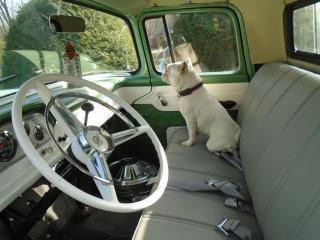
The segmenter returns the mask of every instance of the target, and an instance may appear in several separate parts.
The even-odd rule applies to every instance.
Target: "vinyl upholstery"
[[[292,66],[280,63],[271,63],[263,66],[252,80],[239,113],[238,122],[241,126],[240,155],[244,169],[242,173],[218,159],[204,148],[205,137],[201,136],[196,146],[187,149],[179,145],[186,132],[183,128],[174,130],[167,151],[170,173],[169,187],[162,199],[153,206],[145,210],[135,233],[134,239],[225,239],[222,234],[214,230],[214,226],[222,216],[238,219],[252,230],[253,239],[282,240],[297,240],[318,239],[317,227],[320,221],[320,188],[319,179],[320,161],[318,151],[320,144],[320,76]],[[218,179],[229,179],[238,181],[248,190],[257,216],[251,216],[242,212],[228,208],[223,205],[223,196],[215,193],[186,192],[178,189],[185,186],[194,187],[200,185],[207,176]]]

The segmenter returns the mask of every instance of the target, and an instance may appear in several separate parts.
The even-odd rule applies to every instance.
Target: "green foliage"
[[[55,11],[53,6],[50,1],[42,0],[32,0],[26,4],[17,12],[17,16],[15,20],[10,24],[8,33],[5,38],[6,46],[5,50],[43,50],[54,51],[60,48],[62,50],[63,45],[58,35],[53,34],[48,26],[48,16]]]
[[[11,88],[20,86],[22,82],[37,74],[40,71],[47,73],[62,72],[62,56],[66,42],[69,38],[74,42],[75,46],[81,57],[81,63],[83,74],[89,74],[102,72],[125,71],[135,70],[138,66],[137,59],[131,35],[129,30],[125,22],[117,17],[90,9],[67,3],[62,3],[62,14],[67,15],[74,15],[83,17],[86,22],[86,32],[77,34],[63,33],[53,33],[50,29],[48,23],[48,17],[57,12],[57,1],[51,0],[31,0],[19,9],[16,14],[16,18],[10,23],[9,30],[2,42],[5,51],[1,54],[3,63],[2,68],[2,77],[18,74],[15,78],[9,81],[0,84],[0,89]]]
[[[198,57],[198,61],[206,66],[211,71],[219,71],[232,70],[238,66],[238,59],[235,30],[231,18],[224,14],[210,13],[187,13],[178,15],[173,28],[172,38],[175,46],[183,43],[183,39],[192,44],[193,49]]]
[[[70,15],[75,15],[83,17],[86,21],[86,32],[79,35],[76,44],[79,52],[87,55],[102,68],[110,70],[111,71],[126,70],[128,66],[131,70],[135,70],[137,67],[137,58],[129,29],[124,21],[114,16],[81,7],[74,5],[68,5],[68,8],[64,8],[65,14]]]

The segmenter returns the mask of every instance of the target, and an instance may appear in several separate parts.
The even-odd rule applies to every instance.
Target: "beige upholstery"
[[[227,216],[241,220],[241,222],[249,226],[252,231],[254,239],[262,239],[255,217],[251,216],[246,213],[241,212],[228,208],[223,205],[224,197],[212,194],[196,193],[197,194],[186,192],[168,189],[160,201],[150,208],[145,210],[141,219],[134,239],[138,240],[147,239],[153,240],[186,239],[195,240],[193,239],[203,240],[201,239],[220,240],[225,239],[221,233],[215,231],[214,224],[218,222],[222,216]]]
[[[284,64],[269,64],[262,69],[254,79],[250,87],[251,97],[247,101],[240,114],[240,119],[243,131],[241,138],[241,156],[245,174],[256,212],[258,221],[266,239],[282,240],[287,239],[319,239],[316,227],[320,221],[320,188],[319,181],[320,159],[318,154],[320,145],[320,76]],[[266,80],[259,84],[261,74],[269,76]]]
[[[208,151],[205,144],[208,138],[201,134],[198,135],[196,144],[190,147],[182,146],[181,142],[188,138],[187,127],[179,127],[177,128],[170,128],[167,130],[168,142],[167,154],[169,169],[170,167],[169,182],[169,186],[174,188],[191,190],[206,189],[213,189],[204,183],[206,179],[213,178],[217,180],[229,180],[234,181],[243,186],[242,194],[249,196],[244,179],[243,173],[241,172],[230,164],[226,164],[224,160],[219,159],[216,155]]]
[[[245,186],[245,181],[240,172],[206,151],[203,143],[205,137],[195,146],[187,149],[177,144],[184,137],[185,129],[178,129],[175,137],[174,133],[167,151],[170,170],[169,188],[162,199],[154,206],[145,210],[135,234],[135,239],[224,239],[222,235],[214,230],[214,226],[222,216],[226,216],[237,219],[249,226],[253,233],[253,239],[262,239],[262,232],[265,240],[291,240],[318,239],[317,227],[320,221],[320,160],[318,152],[320,145],[320,77],[312,73],[281,63],[266,64],[255,76],[252,81],[240,112],[238,121],[241,125],[240,154],[244,169],[244,174],[256,213],[256,218],[236,210],[226,208],[223,204],[223,198],[220,194],[211,193],[187,192],[174,189],[180,186],[188,186],[201,185],[203,178],[209,176],[216,178],[237,180]]]

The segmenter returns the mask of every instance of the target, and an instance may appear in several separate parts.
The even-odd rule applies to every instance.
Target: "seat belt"
[[[220,191],[226,195],[230,197],[233,197],[244,201],[248,201],[247,200],[240,192],[241,188],[241,185],[238,183],[227,181],[219,181],[212,179],[207,179],[205,182],[214,189],[211,190],[216,191]]]
[[[239,220],[236,220],[225,217],[223,217],[216,226],[216,229],[228,237],[235,236],[241,240],[251,240],[251,230],[245,225],[241,224]]]
[[[245,212],[251,215],[254,215],[254,211],[252,207],[247,203],[236,198],[232,197],[227,197],[224,202],[225,206],[232,208],[237,209],[241,211]]]
[[[241,162],[238,151],[233,152],[235,153],[226,152],[216,153],[220,159],[224,159],[225,160],[231,164],[235,167],[240,171],[244,171],[243,170]]]

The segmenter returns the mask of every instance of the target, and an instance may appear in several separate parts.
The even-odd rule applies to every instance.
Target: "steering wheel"
[[[70,76],[54,74],[55,75],[41,75],[31,79],[24,83],[17,92],[13,102],[12,113],[12,121],[16,137],[23,151],[35,167],[46,179],[63,192],[73,198],[83,203],[92,207],[107,211],[116,212],[133,212],[141,210],[150,206],[160,199],[165,190],[168,180],[168,168],[166,156],[159,140],[153,130],[137,111],[136,111],[126,102],[102,87],[92,82]],[[73,154],[77,160],[86,165],[89,171],[84,170],[84,172],[92,177],[102,197],[102,199],[85,192],[76,187],[55,172],[45,161],[32,144],[24,128],[22,110],[25,97],[30,90],[35,90],[46,105],[46,117],[49,110],[66,133],[71,142],[71,149]],[[131,203],[122,203],[118,201],[114,185],[107,162],[108,157],[116,146],[144,133],[146,133],[152,142],[158,155],[159,163],[159,169],[157,175],[157,180],[154,185],[149,196],[139,201]],[[97,98],[87,95],[87,99],[93,100],[107,107],[116,114],[129,126],[129,130],[125,130],[120,132],[111,134],[99,127],[95,126],[84,126],[70,110],[65,106],[61,100],[62,94],[54,96],[52,91],[45,84],[54,82],[67,82],[90,88],[105,96],[116,103],[125,110],[137,121],[140,126],[135,127],[129,119],[118,110]],[[61,150],[59,144],[55,145]],[[75,160],[70,162],[74,164]],[[71,159],[66,156],[67,160]],[[82,93],[79,97],[83,97]]]

